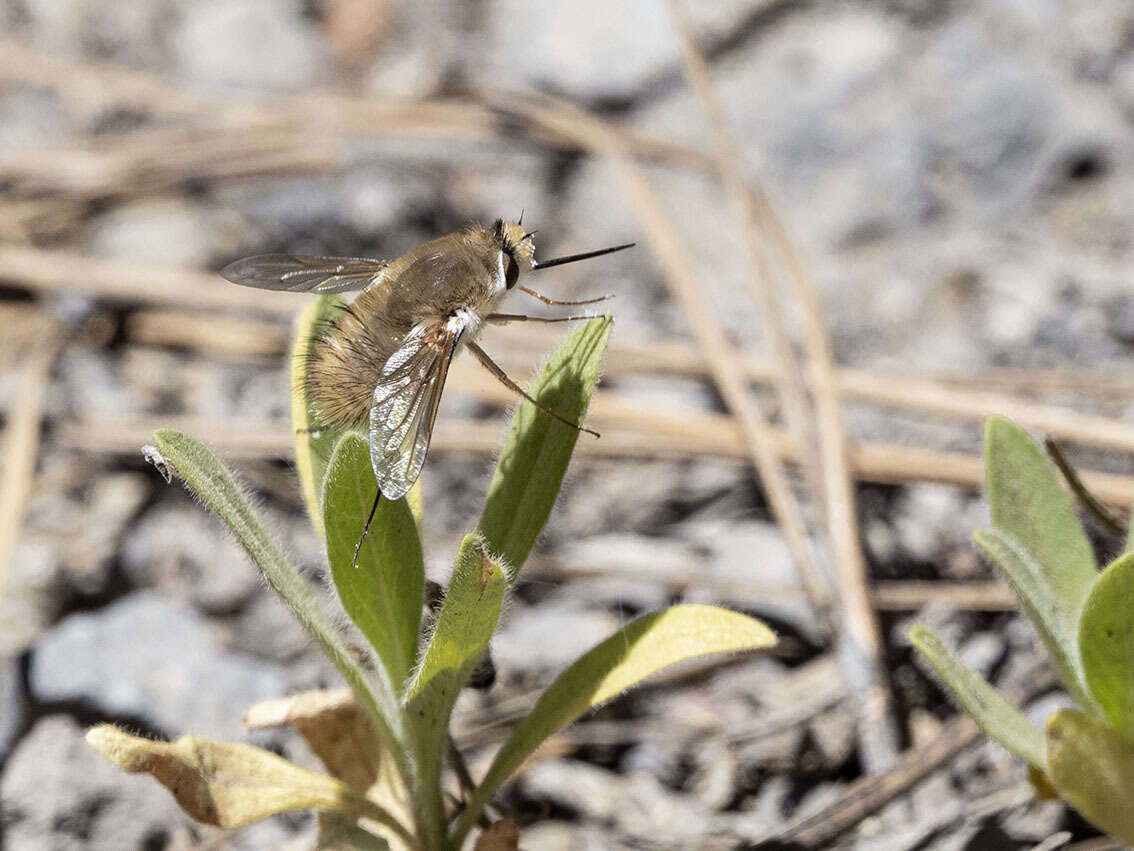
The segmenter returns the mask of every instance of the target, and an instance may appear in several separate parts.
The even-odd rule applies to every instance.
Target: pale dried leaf
[[[333,778],[304,769],[268,751],[245,744],[222,742],[199,736],[185,735],[172,742],[160,742],[130,735],[105,723],[89,730],[86,737],[89,744],[128,773],[149,773],[170,791],[183,809],[194,818],[205,823],[229,828],[245,825],[277,813],[307,808],[343,812],[356,811],[360,799],[345,784]]]
[[[518,851],[518,831],[514,823],[509,819],[503,819],[491,824],[479,837],[474,847],[474,851]]]
[[[288,726],[302,735],[333,776],[364,793],[377,780],[381,763],[382,746],[372,723],[349,688],[306,692],[285,698],[258,703],[245,711],[244,724],[249,730]]]

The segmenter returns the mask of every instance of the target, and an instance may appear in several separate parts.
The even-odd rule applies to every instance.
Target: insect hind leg
[[[565,424],[578,431],[590,434],[597,438],[601,436],[598,432],[572,422],[539,402],[530,395],[504,372],[479,345],[474,342],[468,342],[467,347],[488,371],[509,389],[528,401],[545,414]]]

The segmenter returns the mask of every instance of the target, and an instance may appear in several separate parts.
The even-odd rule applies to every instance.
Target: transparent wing
[[[339,293],[364,289],[380,276],[388,264],[384,261],[364,258],[330,257],[278,254],[265,254],[245,258],[232,263],[221,269],[220,274],[231,282],[244,286],[279,291],[327,293]]]
[[[372,466],[382,494],[392,500],[400,499],[418,478],[425,459],[449,366],[460,338],[460,332],[452,332],[439,325],[429,329],[414,331],[387,361],[375,390],[371,409],[369,442]]]

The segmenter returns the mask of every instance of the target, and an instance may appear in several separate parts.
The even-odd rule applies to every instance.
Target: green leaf
[[[1005,418],[995,416],[987,418],[985,428],[986,479],[993,526],[1014,536],[1050,574],[1053,585],[1063,597],[1082,599],[1098,572],[1091,547],[1068,494],[1060,484],[1053,466],[1023,430]]]
[[[1046,647],[1056,670],[1069,692],[1084,708],[1094,711],[1097,705],[1086,683],[1078,647],[1078,620],[1080,605],[1059,597],[1050,580],[1050,575],[1014,537],[997,529],[979,530],[974,536],[975,540],[991,557],[999,572],[1012,587],[1020,603],[1035,627]]]
[[[407,714],[415,736],[414,752],[418,770],[418,803],[434,814],[437,837],[443,836],[445,827],[440,784],[442,755],[453,705],[461,689],[484,654],[497,623],[509,581],[500,565],[489,558],[479,535],[467,535],[462,543],[450,582],[431,638],[421,663],[407,691]]]
[[[623,629],[588,652],[562,673],[544,693],[530,713],[514,728],[513,733],[497,754],[484,779],[474,792],[455,830],[452,846],[457,847],[478,818],[483,807],[506,778],[550,735],[573,721],[585,712],[613,698],[659,670],[686,659],[715,653],[756,649],[773,645],[776,639],[772,631],[755,619],[716,606],[684,604],[636,619]]]
[[[183,810],[202,823],[231,828],[245,825],[277,813],[308,808],[341,812],[356,812],[362,804],[363,799],[345,784],[333,778],[304,769],[268,751],[250,745],[217,741],[205,737],[185,735],[173,742],[160,742],[127,734],[108,724],[91,728],[86,737],[89,744],[128,773],[148,773],[169,789]]]
[[[503,557],[517,572],[525,561],[554,504],[579,433],[565,424],[557,422],[525,400],[517,409],[490,485],[479,527],[490,552]],[[586,323],[558,347],[526,390],[542,404],[572,422],[582,423],[588,406],[612,323],[609,318],[596,318]]]
[[[1045,744],[1043,732],[1032,725],[1022,713],[1008,702],[1000,693],[947,649],[935,633],[924,625],[915,625],[910,631],[910,637],[915,647],[928,658],[958,702],[988,735],[1011,752],[1041,771],[1045,771]]]
[[[1014,537],[1035,560],[1060,604],[1060,612],[1071,621],[1070,630],[1061,630],[1073,634],[1081,607],[1098,572],[1092,549],[1067,493],[1060,484],[1053,466],[1022,429],[1002,417],[988,417],[985,427],[986,480],[993,527]]]
[[[1086,681],[1091,691],[1113,728],[1128,739],[1134,740],[1134,604],[1134,553],[1127,553],[1115,560],[1099,577],[1086,601],[1079,626],[1079,644]]]
[[[230,472],[206,446],[193,438],[170,429],[159,429],[154,433],[155,443],[166,464],[171,466],[185,482],[226,524],[270,586],[292,610],[302,625],[340,671],[367,710],[403,772],[407,764],[401,736],[401,717],[395,694],[388,681],[365,670],[355,658],[341,635],[318,604],[310,587],[257,520],[247,497]]]
[[[424,567],[417,527],[405,500],[381,499],[361,548],[356,566],[352,566],[353,553],[369,515],[378,489],[371,466],[367,442],[360,434],[344,434],[335,449],[324,481],[323,514],[332,576],[344,609],[373,647],[400,695],[416,657],[424,588]]]
[[[1102,720],[1073,709],[1064,709],[1052,716],[1047,725],[1049,775],[1058,792],[1094,825],[1126,844],[1134,843],[1134,810],[1131,806],[1131,792],[1134,788],[1134,744],[1121,736]]]
[[[297,320],[291,354],[291,416],[296,435],[296,466],[301,488],[311,521],[320,537],[324,537],[323,516],[320,502],[326,468],[341,430],[322,427],[318,421],[315,408],[307,393],[306,370],[315,341],[329,323],[335,319],[346,303],[341,295],[322,295],[302,309]]]

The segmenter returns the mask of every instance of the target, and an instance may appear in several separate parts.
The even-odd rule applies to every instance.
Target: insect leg
[[[586,432],[596,437],[600,436],[597,432],[572,422],[544,406],[527,393],[506,374],[500,366],[496,364],[486,352],[474,342],[468,342],[467,347],[488,371],[494,375],[499,381],[511,390],[521,396],[547,415],[579,431]]]
[[[521,314],[490,313],[486,315],[485,321],[494,324],[505,324],[509,322],[518,321],[545,323],[553,323],[600,318],[606,318],[606,315],[575,315],[563,317],[538,317]]]
[[[367,520],[360,536],[356,544],[352,560],[352,567],[357,568],[357,561],[361,547],[367,535],[377,508],[382,496],[381,490],[378,489],[371,509]]]
[[[602,296],[586,300],[570,301],[555,300],[541,294],[525,286],[521,285],[516,288],[525,293],[530,295],[546,304],[556,306],[579,306],[597,303],[614,297],[615,293],[610,293]]]

